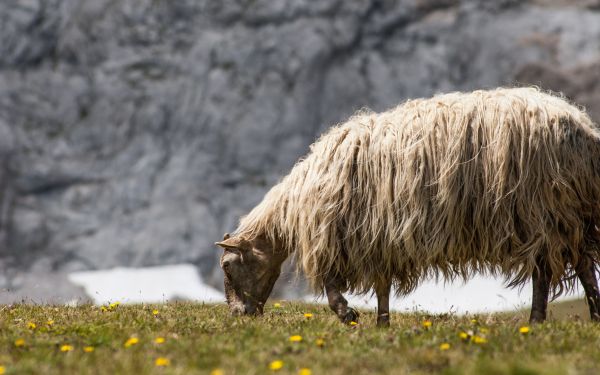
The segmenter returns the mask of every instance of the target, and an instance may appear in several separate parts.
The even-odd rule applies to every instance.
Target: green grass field
[[[392,313],[392,327],[388,329],[375,328],[375,313],[363,310],[359,324],[352,326],[341,325],[327,307],[281,301],[279,308],[269,303],[262,318],[230,317],[225,305],[204,305],[188,303],[172,303],[161,305],[118,306],[113,309],[94,306],[66,307],[18,305],[0,307],[0,373],[9,374],[341,374],[431,374],[600,374],[600,325],[582,320],[588,316],[584,303],[562,303],[552,309],[553,319],[544,325],[527,326],[526,313],[466,316],[411,314]],[[520,327],[530,327],[528,333],[520,333]]]

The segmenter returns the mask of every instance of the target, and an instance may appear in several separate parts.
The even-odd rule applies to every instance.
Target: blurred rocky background
[[[0,4],[0,303],[23,298],[38,302],[84,295],[64,276],[70,272],[107,269],[115,266],[140,267],[185,263],[195,264],[206,283],[220,288],[219,252],[212,244],[226,232],[235,229],[238,218],[258,202],[269,187],[282,177],[322,131],[363,107],[381,111],[408,99],[447,91],[531,84],[561,92],[588,109],[597,122],[600,118],[600,1],[518,0],[318,0],[3,0]],[[299,288],[282,283],[280,293],[293,295]]]

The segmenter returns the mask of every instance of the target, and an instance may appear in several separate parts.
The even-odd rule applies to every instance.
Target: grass
[[[161,305],[118,306],[106,309],[94,306],[69,307],[20,305],[0,306],[0,363],[6,374],[295,374],[304,369],[304,374],[431,374],[600,374],[600,325],[574,318],[567,312],[572,311],[581,316],[587,316],[585,304],[574,304],[555,307],[566,311],[567,316],[531,327],[528,334],[519,333],[519,327],[527,326],[525,313],[463,316],[392,313],[392,327],[388,330],[375,328],[375,314],[371,311],[363,311],[359,325],[343,326],[326,307],[307,304],[281,302],[281,307],[268,306],[262,318],[230,317],[225,305],[204,305],[189,303],[172,303]],[[281,365],[280,370],[270,370],[271,366]],[[93,348],[91,352],[84,351],[85,346]],[[165,340],[161,343],[154,342],[159,337]]]

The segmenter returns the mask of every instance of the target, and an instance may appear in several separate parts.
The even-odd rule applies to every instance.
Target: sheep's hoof
[[[546,318],[545,314],[534,312],[532,312],[530,317],[529,322],[531,324],[539,324],[543,323],[546,319]]]
[[[343,322],[346,324],[351,324],[351,322],[358,322],[359,316],[360,314],[354,309],[350,307],[349,306],[346,310],[346,313],[343,319]]]
[[[390,321],[389,314],[385,314],[377,317],[377,327],[385,328],[390,327]]]

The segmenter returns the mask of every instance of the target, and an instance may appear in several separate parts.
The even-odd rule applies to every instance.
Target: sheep
[[[428,99],[411,100],[380,114],[363,110],[325,133],[310,148],[310,152],[243,218],[235,232],[216,244],[224,249],[220,262],[224,275],[227,301],[232,314],[261,314],[285,259],[291,255],[315,292],[326,294],[331,308],[344,323],[357,320],[358,312],[349,306],[342,292],[362,294],[374,290],[378,300],[377,326],[389,326],[389,297],[392,285],[399,296],[409,293],[424,279],[433,277],[445,280],[468,279],[475,273],[503,276],[509,287],[518,287],[532,279],[533,291],[530,319],[532,323],[544,321],[550,292],[552,299],[573,288],[578,277],[584,287],[592,320],[600,320],[600,298],[595,273],[599,258],[600,130],[585,112],[558,96],[533,88],[499,88],[494,90],[440,94]]]

